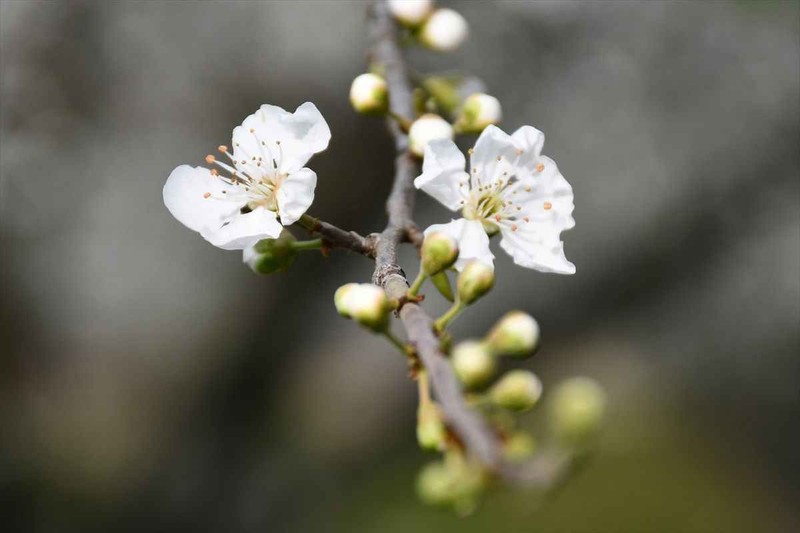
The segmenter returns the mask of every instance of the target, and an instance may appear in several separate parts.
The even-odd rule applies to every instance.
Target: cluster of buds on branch
[[[537,321],[523,311],[509,311],[481,338],[455,342],[448,328],[463,312],[490,292],[497,278],[490,243],[494,237],[517,265],[542,272],[573,274],[576,267],[566,259],[560,233],[573,227],[573,191],[553,160],[541,154],[545,135],[531,126],[523,126],[509,135],[495,125],[502,119],[501,104],[472,77],[448,74],[410,75],[401,45],[415,43],[440,52],[456,49],[469,34],[466,20],[454,10],[435,6],[432,0],[377,0],[373,6],[371,70],[353,79],[349,98],[356,112],[387,118],[399,154],[392,193],[386,203],[390,221],[384,231],[364,237],[308,215],[314,199],[317,174],[305,166],[313,155],[327,148],[332,132],[316,105],[306,102],[292,112],[265,104],[233,130],[232,147],[218,146],[220,156],[206,155],[207,167],[178,166],[168,178],[163,191],[165,205],[179,221],[219,248],[242,251],[245,264],[261,275],[289,270],[300,251],[318,251],[325,255],[338,248],[356,252],[377,262],[373,283],[346,283],[332,296],[338,314],[385,338],[407,358],[411,376],[417,381],[419,401],[416,435],[421,448],[442,454],[442,459],[424,467],[417,480],[418,494],[424,502],[448,505],[463,513],[474,509],[479,497],[495,480],[520,481],[546,488],[562,477],[574,455],[582,451],[600,423],[605,405],[603,390],[589,378],[574,378],[557,388],[551,399],[551,443],[542,452],[533,437],[521,429],[516,416],[536,408],[544,391],[541,380],[529,370],[513,369],[498,377],[503,361],[528,359],[540,346],[540,329]],[[462,217],[420,231],[411,219],[415,188],[423,191]],[[397,247],[405,242],[417,246],[420,257],[418,275],[410,283],[397,263]],[[420,306],[426,281],[452,306],[435,320]],[[453,140],[473,134],[480,134],[468,153],[471,164]],[[393,314],[399,317],[405,334],[392,332]],[[310,238],[299,241],[289,227],[308,233]]]

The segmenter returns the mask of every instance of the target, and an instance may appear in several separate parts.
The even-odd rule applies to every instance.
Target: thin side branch
[[[366,256],[370,258],[375,258],[376,253],[377,235],[372,235],[364,237],[353,231],[347,231],[327,222],[317,219],[308,215],[303,215],[297,223],[313,235],[320,235],[323,239],[325,244],[330,248],[335,248],[346,249]]]

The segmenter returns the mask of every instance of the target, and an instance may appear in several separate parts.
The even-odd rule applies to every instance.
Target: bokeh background
[[[507,130],[531,123],[547,133],[546,153],[554,158],[575,189],[577,227],[563,236],[578,273],[570,278],[522,271],[498,252],[498,285],[481,306],[465,314],[454,330],[464,337],[482,332],[507,308],[522,308],[537,317],[544,331],[544,348],[524,365],[541,375],[547,390],[569,375],[589,375],[603,384],[609,396],[609,417],[590,464],[557,493],[543,500],[536,493],[505,491],[491,495],[477,514],[466,519],[418,504],[412,487],[417,469],[430,459],[416,448],[414,434],[415,387],[405,376],[404,363],[385,343],[335,315],[330,297],[340,283],[370,279],[371,263],[351,254],[305,255],[285,274],[259,278],[242,265],[239,253],[216,250],[172,218],[162,204],[161,188],[172,167],[198,163],[262,102],[292,108],[309,99],[319,106],[334,131],[330,149],[312,162],[320,178],[313,214],[364,233],[380,229],[391,176],[391,144],[381,121],[355,115],[346,99],[351,79],[365,69],[365,3],[357,2],[2,1],[0,5],[2,97],[2,266],[0,390],[0,503],[5,531],[440,531],[797,531],[800,526],[800,161],[800,5],[796,2],[447,2],[471,22],[471,37],[462,49],[446,57],[414,49],[410,58],[419,71],[459,70],[477,74],[503,103]],[[416,213],[421,224],[446,221],[449,214],[428,198],[420,198]],[[414,254],[405,254],[405,265],[414,273]]]

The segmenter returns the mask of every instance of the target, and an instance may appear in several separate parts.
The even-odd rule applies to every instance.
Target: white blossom
[[[483,131],[471,153],[469,173],[465,172],[465,157],[451,140],[436,140],[427,145],[422,173],[415,181],[415,186],[431,195],[451,211],[461,210],[463,218],[428,229],[446,232],[458,239],[460,251],[478,259],[491,257],[487,235],[501,234],[500,245],[518,265],[544,272],[571,274],[575,272],[575,266],[565,258],[560,233],[574,227],[572,188],[561,174],[553,160],[540,154],[545,139],[541,131],[525,125],[510,136],[493,125]],[[465,263],[460,256],[455,268],[462,269]],[[474,231],[478,223],[485,232]]]
[[[317,177],[314,171],[304,166],[313,155],[327,149],[331,134],[328,125],[314,104],[306,101],[292,114],[277,106],[264,105],[232,131],[233,150],[221,145],[218,150],[230,160],[227,164],[210,154],[205,161],[216,168],[193,167],[183,164],[172,171],[163,189],[164,203],[175,218],[214,245],[224,249],[246,249],[263,238],[278,238],[283,226],[291,225],[304,214],[313,201]]]

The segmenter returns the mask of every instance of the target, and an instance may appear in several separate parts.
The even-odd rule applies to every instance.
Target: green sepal
[[[449,278],[448,278],[445,270],[434,275],[430,278],[432,282],[437,289],[448,301],[453,302],[454,298]]]

